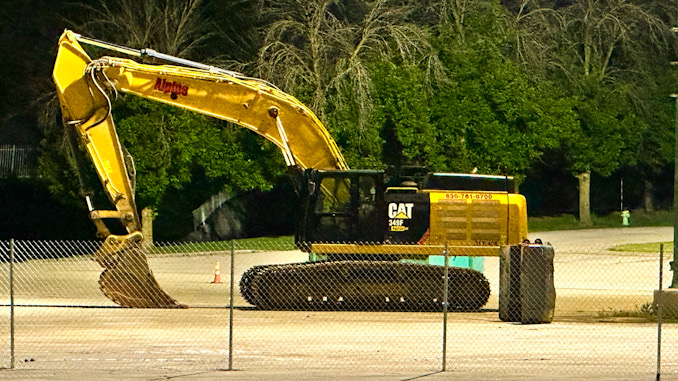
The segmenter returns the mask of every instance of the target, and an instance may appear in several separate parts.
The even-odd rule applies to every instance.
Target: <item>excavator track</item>
[[[327,261],[317,262],[255,266],[244,273],[240,281],[240,291],[247,302],[261,309],[274,310],[381,310],[438,311],[443,309],[443,297],[445,268],[440,266],[388,261]],[[489,281],[480,272],[470,269],[454,267],[449,267],[448,305],[451,310],[478,310],[487,303],[490,293]]]

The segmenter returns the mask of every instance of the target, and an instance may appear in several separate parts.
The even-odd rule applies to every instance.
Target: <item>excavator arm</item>
[[[96,260],[105,268],[99,282],[104,293],[119,305],[130,307],[183,307],[161,289],[150,270],[142,248],[141,224],[134,197],[134,168],[119,140],[112,117],[110,93],[121,92],[176,106],[235,123],[261,135],[280,148],[288,166],[302,169],[309,168],[345,171],[348,167],[336,144],[315,114],[295,98],[263,80],[249,78],[233,72],[157,53],[151,50],[135,50],[84,37],[66,29],[61,37],[53,73],[65,127],[75,131],[80,144],[91,160],[106,194],[116,210],[95,210],[89,201],[90,217],[96,226],[98,235],[106,240],[95,254]],[[106,57],[92,60],[82,47],[81,42],[105,48],[136,57],[150,56],[183,65],[148,65],[124,58]],[[129,234],[121,236],[112,235],[102,219],[119,219]]]

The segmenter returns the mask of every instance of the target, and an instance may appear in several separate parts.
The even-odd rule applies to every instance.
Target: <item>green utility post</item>
[[[673,241],[673,261],[670,262],[670,267],[673,273],[671,284],[669,288],[678,288],[678,94],[671,94],[671,97],[675,99],[676,109],[675,115],[676,115],[675,141],[674,156],[674,163],[675,167],[674,172],[674,189],[673,212],[673,224],[674,228]],[[677,27],[671,30],[678,31]]]
[[[676,110],[675,111],[676,120],[675,133],[674,160],[674,186],[673,215],[674,234],[673,245],[673,260],[670,264],[670,267],[673,273],[671,284],[669,288],[678,288],[678,94],[671,94],[671,97],[675,99]],[[678,32],[678,27],[671,28],[672,33]],[[671,65],[678,65],[678,62],[671,62]]]

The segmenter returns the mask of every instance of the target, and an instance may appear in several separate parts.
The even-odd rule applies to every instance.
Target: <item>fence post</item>
[[[14,174],[15,167],[14,169],[15,162],[16,150],[16,145],[14,145],[12,146],[11,165],[10,170],[10,174]]]
[[[14,369],[15,365],[15,359],[14,336],[14,301],[13,278],[14,250],[14,239],[10,239],[9,267],[9,283],[10,305],[10,369]]]
[[[660,243],[659,255],[659,279],[658,290],[659,296],[657,306],[657,320],[658,324],[657,345],[657,358],[656,381],[660,380],[661,358],[662,327],[663,319],[663,297],[662,290],[663,268],[663,249],[664,245]]]
[[[230,286],[229,309],[229,355],[228,370],[233,370],[232,366],[233,348],[233,306],[234,300],[233,296],[234,288],[234,253],[235,241],[233,240],[231,241],[230,266]]]
[[[446,371],[446,364],[447,330],[448,304],[448,298],[449,276],[449,258],[448,243],[446,242],[444,253],[445,257],[444,263],[445,265],[444,281],[443,300],[443,336],[442,359],[442,372]]]

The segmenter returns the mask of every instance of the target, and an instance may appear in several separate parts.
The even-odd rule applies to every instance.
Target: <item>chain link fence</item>
[[[0,145],[0,178],[10,177],[12,176],[22,178],[35,176],[37,172],[37,163],[39,152],[37,148],[28,146],[6,145]]]
[[[421,267],[416,260],[427,260],[425,255],[412,255],[408,263],[397,270],[387,266],[389,255],[355,258],[338,267],[331,262],[320,262],[310,271],[298,271],[310,257],[289,243],[264,244],[250,241],[169,244],[157,243],[144,249],[152,272],[162,289],[189,308],[122,308],[105,297],[98,286],[102,268],[93,258],[101,243],[86,241],[0,241],[0,367],[20,369],[117,369],[166,371],[261,370],[294,372],[327,371],[337,374],[350,371],[354,374],[391,374],[406,378],[444,370],[482,376],[490,371],[495,375],[533,374],[574,376],[591,375],[632,378],[654,376],[658,369],[658,343],[662,344],[661,374],[678,376],[678,363],[675,358],[678,329],[670,313],[664,313],[661,329],[652,293],[659,288],[659,252],[620,252],[604,247],[554,248],[552,280],[556,296],[554,313],[550,316],[548,251],[536,250],[540,257],[536,262],[518,249],[521,274],[546,274],[530,280],[518,274],[521,290],[508,281],[516,266],[507,255],[476,258],[469,268],[445,267],[444,247],[433,260],[437,268]],[[515,301],[522,303],[522,318],[535,305],[538,311],[527,321],[505,319],[507,311],[516,311]],[[469,265],[457,248],[446,262]],[[661,282],[665,288],[671,281],[671,272],[665,270]],[[254,274],[265,274],[255,280],[242,280]],[[668,269],[669,255],[664,255],[663,264]],[[412,254],[422,249],[412,246]]]

